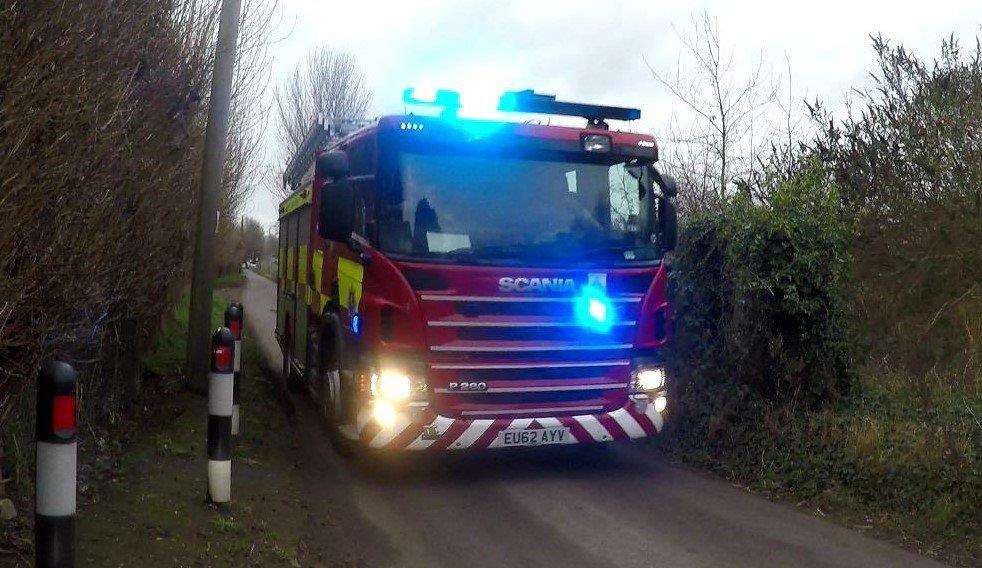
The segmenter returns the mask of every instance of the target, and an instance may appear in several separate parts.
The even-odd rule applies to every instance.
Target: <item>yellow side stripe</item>
[[[312,186],[308,186],[296,191],[280,204],[279,209],[279,216],[282,217],[287,215],[299,208],[307,204],[311,204]]]
[[[307,253],[308,249],[306,245],[300,245],[298,252],[298,269],[297,280],[300,285],[306,285],[308,279],[307,275],[308,267],[308,257]]]

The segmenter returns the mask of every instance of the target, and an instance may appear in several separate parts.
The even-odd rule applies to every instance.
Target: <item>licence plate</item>
[[[498,438],[500,445],[505,446],[534,446],[550,444],[557,444],[566,442],[571,435],[568,428],[564,427],[553,427],[548,428],[521,430],[504,430],[499,433]]]

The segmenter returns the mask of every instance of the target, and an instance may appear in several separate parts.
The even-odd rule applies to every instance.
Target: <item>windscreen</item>
[[[518,263],[536,265],[604,264],[653,260],[656,253],[643,219],[640,184],[623,163],[598,163],[455,154],[403,154],[399,156],[396,200],[386,218],[380,219],[380,246],[388,252],[423,259],[447,259],[462,263],[491,264]]]

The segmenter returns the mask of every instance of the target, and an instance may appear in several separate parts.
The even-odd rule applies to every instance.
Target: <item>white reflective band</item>
[[[511,430],[526,429],[530,426],[533,419],[531,418],[519,418],[513,420],[507,428]]]
[[[611,435],[595,415],[579,415],[573,417],[591,436],[596,441],[608,441],[612,439]]]
[[[220,461],[208,460],[208,480],[209,496],[214,503],[225,503],[230,501],[231,479],[231,460]]]
[[[48,516],[66,516],[76,514],[76,484],[77,442],[64,444],[37,442],[36,510],[37,515]]]
[[[219,373],[211,372],[209,375],[209,414],[216,416],[232,416],[233,386],[233,373]]]
[[[239,427],[240,415],[239,404],[233,405],[231,421],[231,435],[239,435]]]
[[[233,371],[241,371],[241,340],[234,340],[234,362]]]
[[[631,415],[625,409],[621,408],[609,414],[621,427],[629,437],[633,439],[645,437],[646,435],[643,429]]]
[[[371,441],[371,447],[383,447],[390,442],[398,435],[408,428],[411,424],[405,413],[399,413],[398,418],[390,425],[382,428]]]
[[[431,445],[448,430],[455,420],[442,416],[438,416],[427,426],[431,428],[435,428],[437,435],[431,439],[423,439],[422,433],[411,443],[407,447],[407,449],[414,450],[420,450],[428,448]]]
[[[655,427],[658,432],[662,431],[663,423],[663,419],[660,413],[655,410],[653,403],[649,403],[646,408],[645,413],[647,417],[651,420]]]
[[[470,447],[484,432],[488,430],[494,421],[489,419],[480,419],[472,422],[456,441],[449,446],[448,449],[462,449]]]

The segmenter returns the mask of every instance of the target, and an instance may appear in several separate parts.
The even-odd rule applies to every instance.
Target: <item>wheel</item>
[[[290,393],[299,393],[302,389],[302,384],[298,374],[292,362],[292,356],[288,354],[284,354],[284,368],[283,372],[285,379],[287,388]]]
[[[340,331],[340,322],[336,315],[325,316],[326,322],[319,339],[317,371],[318,409],[325,421],[331,442],[337,452],[342,455],[352,455],[356,448],[356,442],[348,439],[340,430],[342,412],[342,387],[340,363],[343,343]]]
[[[318,329],[309,329],[307,336],[307,348],[305,352],[305,363],[303,381],[303,386],[306,393],[311,396],[314,400],[318,400],[320,393],[319,385],[320,373],[320,333]]]
[[[292,337],[288,335],[283,348],[283,376],[288,391],[292,393],[299,393],[302,387],[301,379],[298,375],[293,364],[292,349]]]

